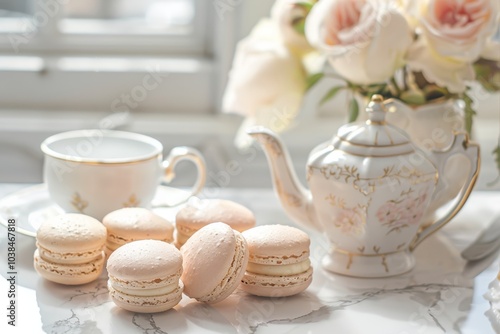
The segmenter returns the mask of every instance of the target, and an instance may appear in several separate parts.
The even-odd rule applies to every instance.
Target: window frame
[[[195,21],[193,33],[185,39],[172,37],[165,45],[158,45],[158,36],[122,36],[124,40],[128,38],[138,43],[131,46],[125,46],[122,40],[117,40],[116,35],[104,36],[90,51],[91,36],[84,35],[64,47],[64,36],[51,40],[50,34],[41,34],[32,40],[22,52],[15,52],[4,38],[0,44],[0,70],[3,74],[0,78],[0,86],[7,88],[0,91],[0,109],[43,110],[83,110],[114,111],[113,102],[120,94],[126,94],[143,83],[152,70],[163,77],[162,83],[156,91],[152,92],[153,99],[139,104],[133,111],[140,112],[205,114],[215,113],[219,109],[220,95],[225,81],[221,79],[219,68],[229,67],[221,61],[220,55],[233,50],[233,38],[227,38],[227,32],[233,30],[235,22],[232,14],[223,22],[217,20],[214,8],[205,0],[195,0],[198,5],[196,13],[204,12],[201,19]],[[71,62],[72,57],[88,57],[88,70],[74,66],[60,66],[62,60]],[[76,91],[87,91],[93,98],[92,104],[66,90],[69,81]],[[123,68],[117,71],[113,64],[106,66],[113,58],[118,58],[130,64],[130,68]],[[100,82],[111,88],[108,95],[102,95],[96,87]],[[35,91],[28,100],[19,90]],[[8,61],[9,56],[18,59],[16,67]],[[180,61],[189,62],[192,66],[176,66]],[[147,50],[142,49],[141,45],[149,46]],[[190,87],[188,92],[180,87]],[[28,61],[24,66],[22,59]],[[184,106],[181,100],[187,101]],[[161,95],[168,96],[164,100]],[[225,26],[222,30],[221,23]]]
[[[16,19],[23,21],[27,29],[10,32],[0,32],[0,52],[8,54],[45,54],[50,55],[79,53],[83,52],[93,54],[113,53],[118,54],[144,54],[149,55],[162,54],[173,55],[186,54],[199,56],[207,53],[208,46],[205,42],[210,32],[207,27],[210,23],[208,4],[207,0],[193,0],[195,8],[192,30],[184,34],[176,33],[157,34],[155,33],[135,34],[95,33],[64,33],[58,28],[62,18],[62,12],[61,7],[67,0],[34,0],[34,10],[33,21],[26,19]]]

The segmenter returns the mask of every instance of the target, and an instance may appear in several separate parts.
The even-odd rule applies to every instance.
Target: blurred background
[[[221,113],[221,100],[237,41],[246,36],[260,18],[268,16],[272,1],[264,0],[33,0],[0,0],[0,182],[41,183],[43,157],[39,147],[44,138],[56,133],[76,129],[101,127],[102,123],[117,129],[142,133],[155,137],[163,143],[166,154],[174,146],[187,145],[196,147],[205,155],[209,168],[208,185],[218,187],[271,187],[270,178],[263,152],[256,148],[241,152],[234,147],[233,139],[242,117]],[[330,138],[345,121],[346,98],[341,95],[319,108],[318,101],[330,87],[325,83],[314,88],[306,98],[297,124],[282,136],[290,149],[298,174],[304,179],[304,168],[309,151],[317,144]],[[474,127],[475,139],[482,144],[483,165],[477,189],[500,189],[486,184],[498,176],[491,152],[497,144],[499,130],[500,95],[477,91],[477,107],[479,111]],[[190,185],[194,176],[194,168],[185,164],[174,185]],[[234,167],[234,161],[241,168],[229,175],[228,164]]]

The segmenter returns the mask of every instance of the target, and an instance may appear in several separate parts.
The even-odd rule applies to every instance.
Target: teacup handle
[[[177,163],[183,160],[188,160],[194,163],[197,168],[197,179],[188,196],[177,203],[171,204],[168,206],[175,206],[187,201],[190,197],[199,193],[204,187],[206,179],[206,166],[204,158],[200,152],[192,147],[180,146],[172,149],[166,159],[161,163],[164,171],[164,175],[163,179],[165,183],[170,183],[175,177],[175,167]]]
[[[454,202],[446,213],[432,224],[420,231],[410,245],[408,249],[412,250],[416,248],[422,241],[448,223],[461,209],[467,200],[475,184],[479,173],[480,163],[480,152],[479,145],[470,141],[467,133],[455,133],[453,142],[449,148],[443,151],[431,151],[430,153],[433,157],[437,165],[439,180],[435,191],[432,198],[436,198],[444,189],[446,185],[442,177],[446,163],[450,157],[460,154],[466,157],[470,163],[470,169],[467,177],[467,181],[455,198]]]

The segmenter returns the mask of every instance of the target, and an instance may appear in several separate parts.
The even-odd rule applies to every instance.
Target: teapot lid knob
[[[385,124],[385,119],[386,109],[383,102],[384,100],[383,96],[379,94],[375,94],[371,96],[371,101],[366,108],[366,112],[368,112],[368,119],[367,124]]]

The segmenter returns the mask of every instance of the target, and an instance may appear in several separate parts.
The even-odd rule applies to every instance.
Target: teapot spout
[[[280,200],[282,206],[289,217],[297,223],[303,226],[314,229],[321,232],[322,228],[317,217],[316,211],[313,205],[312,196],[311,192],[300,183],[295,172],[288,153],[281,140],[277,135],[267,128],[260,126],[249,128],[246,132],[259,143],[265,152],[269,165],[275,192]]]

